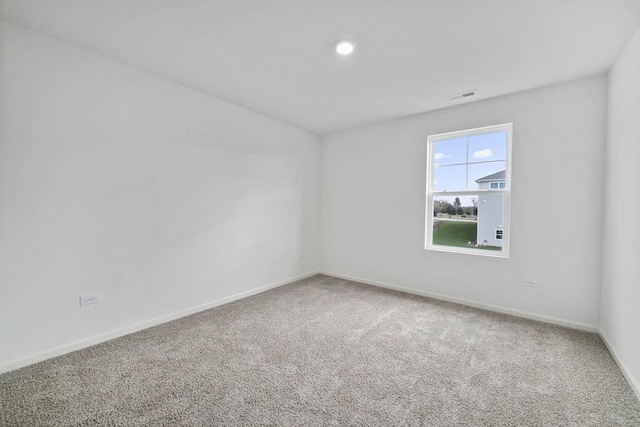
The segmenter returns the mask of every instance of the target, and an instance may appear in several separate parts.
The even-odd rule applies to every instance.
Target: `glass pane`
[[[502,231],[503,211],[503,196],[499,194],[485,194],[481,195],[452,195],[444,197],[435,197],[433,205],[433,239],[432,244],[438,246],[468,248],[492,251],[502,251],[502,238],[496,238],[497,230]]]
[[[506,161],[500,161],[493,163],[474,163],[468,165],[468,174],[469,178],[468,187],[470,189],[496,189],[503,188],[506,181]]]
[[[489,161],[506,160],[507,134],[505,131],[501,132],[482,134],[469,137],[468,160],[469,163],[484,162]]]
[[[433,180],[434,191],[439,191],[466,190],[466,183],[467,165],[455,166],[439,166],[434,168],[434,182]]]
[[[467,137],[460,138],[448,139],[435,142],[433,150],[433,161],[435,166],[467,163]]]

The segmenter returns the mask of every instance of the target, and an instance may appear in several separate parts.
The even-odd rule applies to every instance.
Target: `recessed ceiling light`
[[[355,47],[355,43],[351,41],[347,40],[341,40],[335,43],[335,50],[339,55],[344,56],[350,55],[354,51]]]

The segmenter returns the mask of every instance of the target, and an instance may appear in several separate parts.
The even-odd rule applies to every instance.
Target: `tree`
[[[462,206],[459,197],[456,197],[454,201],[453,207],[456,214],[461,215],[462,213]]]
[[[473,204],[473,215],[476,215],[477,217],[478,211],[478,207],[477,209],[478,201],[476,198],[471,198],[471,200]]]
[[[441,213],[451,214],[455,214],[455,208],[448,201],[444,200],[434,200],[434,214]]]

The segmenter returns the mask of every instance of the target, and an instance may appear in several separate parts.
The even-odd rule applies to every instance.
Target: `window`
[[[512,124],[499,125],[429,136],[427,144],[427,197],[425,249],[452,252],[468,253],[502,257],[509,257],[509,207],[510,193]]]

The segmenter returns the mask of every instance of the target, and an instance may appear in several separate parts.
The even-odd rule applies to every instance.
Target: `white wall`
[[[559,319],[568,324],[597,329],[601,264],[601,242],[593,236],[600,236],[602,228],[602,203],[607,81],[605,75],[593,78],[474,103],[382,123],[326,136],[321,146],[321,270],[328,272],[496,306]],[[426,140],[428,135],[508,122],[514,123],[510,259],[504,259],[424,250]],[[524,277],[538,279],[539,288],[527,288],[522,285]]]
[[[502,247],[503,239],[496,239],[496,230],[502,229],[504,239],[508,238],[506,229],[503,229],[504,220],[503,215],[504,208],[503,195],[486,194],[478,196],[477,234],[476,239],[478,244],[483,245]]]
[[[640,398],[640,219],[640,106],[640,28],[629,43],[609,73],[609,102],[604,223],[604,244],[600,324],[601,332],[625,369],[627,375]]]
[[[101,57],[22,29],[4,22],[3,43],[0,163],[0,368],[50,349],[317,270],[318,254],[319,137],[307,132],[223,102]],[[100,291],[103,303],[79,308],[78,295]]]

